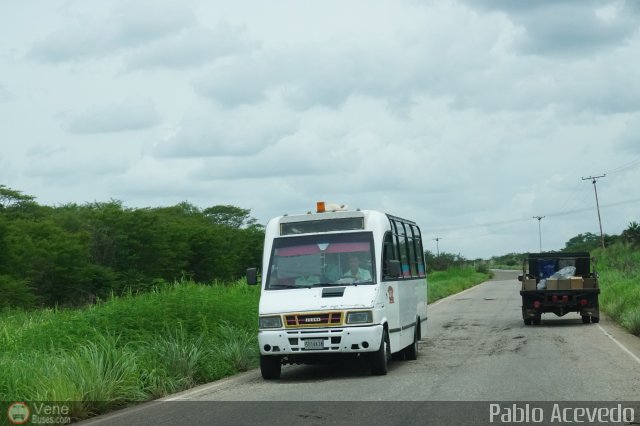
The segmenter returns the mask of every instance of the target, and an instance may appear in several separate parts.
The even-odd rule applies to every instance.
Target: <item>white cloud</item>
[[[137,48],[128,54],[125,59],[126,67],[131,70],[142,70],[150,68],[183,68],[200,66],[224,57],[242,54],[258,47],[256,43],[248,40],[243,28],[223,23],[210,30],[198,27],[182,31],[168,37]]]
[[[122,155],[111,155],[105,156],[88,149],[74,149],[57,146],[38,146],[29,150],[30,169],[26,172],[27,176],[32,177],[49,179],[54,178],[67,184],[72,182],[76,185],[86,184],[85,178],[98,179],[110,175],[117,175],[125,172],[131,166],[131,160]]]
[[[516,24],[524,27],[525,31],[524,37],[520,39],[516,47],[527,53],[546,55],[579,55],[592,54],[600,50],[623,43],[636,32],[640,16],[640,10],[630,2],[621,1],[609,2],[594,0],[575,1],[571,0],[522,2],[504,2],[497,0],[465,1],[470,7],[481,8],[506,13]]]
[[[182,29],[194,22],[194,17],[191,11],[183,6],[168,1],[119,2],[112,10],[105,14],[89,14],[77,17],[69,17],[68,25],[57,29],[52,32],[44,39],[35,44],[29,52],[29,56],[39,61],[57,63],[97,57],[108,55],[123,49],[128,49],[164,37]]]
[[[100,105],[89,107],[87,110],[74,113],[67,125],[68,132],[81,134],[90,133],[107,133],[140,130],[155,126],[160,121],[160,117],[153,103],[149,100],[138,100],[128,99],[119,104]]]
[[[50,204],[116,198],[137,207],[174,204],[186,200],[201,206],[232,204],[251,209],[263,224],[273,215],[310,210],[318,199],[383,210],[415,220],[423,226],[426,247],[436,249],[432,237],[443,237],[440,249],[472,257],[538,249],[538,229],[532,215],[548,215],[542,222],[544,249],[558,248],[578,233],[598,231],[594,208],[592,185],[580,177],[608,173],[600,184],[605,232],[618,233],[637,217],[637,204],[605,205],[639,199],[640,157],[637,140],[640,105],[638,6],[631,2],[456,0],[444,2],[384,1],[244,3],[192,0],[173,2],[105,0],[99,3],[57,0],[44,6],[25,2],[7,7],[0,16],[0,115],[3,119],[0,164],[0,181]]]
[[[0,84],[0,103],[9,101],[12,97],[11,93],[9,91],[1,81]]]
[[[630,117],[624,128],[616,139],[616,146],[628,153],[633,154],[640,155],[640,114],[637,113]]]
[[[216,157],[229,156],[249,156],[257,154],[266,148],[276,143],[286,135],[295,131],[296,119],[280,109],[271,105],[259,105],[226,111],[205,106],[201,109],[190,111],[172,134],[158,143],[154,150],[155,155],[161,158]]]

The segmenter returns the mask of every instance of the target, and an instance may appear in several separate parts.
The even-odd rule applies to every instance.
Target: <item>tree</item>
[[[242,227],[248,227],[256,224],[257,220],[250,216],[251,209],[244,209],[230,205],[215,205],[217,206],[210,207],[203,210],[205,217],[209,219],[212,223],[238,229]]]
[[[14,308],[21,308],[25,309],[35,307],[38,301],[38,299],[29,287],[27,281],[22,279],[16,279],[7,275],[0,275],[0,310]]]
[[[34,196],[25,195],[20,191],[14,190],[4,185],[0,184],[0,209],[5,209],[11,206],[16,206],[25,203],[30,202],[34,200]]]
[[[565,248],[561,251],[570,252],[575,252],[584,251],[588,252],[601,247],[601,241],[600,236],[590,232],[577,235],[565,243]],[[609,246],[615,243],[618,237],[614,235],[605,234],[604,239],[605,247]]]
[[[243,276],[246,268],[260,264],[265,229],[250,216],[250,210],[228,205],[213,206],[203,211],[186,201],[170,207],[152,208],[126,208],[118,201],[88,203],[84,205],[68,204],[56,207],[40,206],[30,197],[0,184],[0,297],[8,301],[2,306],[69,305],[82,305],[113,293],[118,294],[128,289],[136,291],[149,289],[157,279],[169,281],[178,280],[185,276],[201,282],[236,279]]]
[[[624,230],[620,236],[621,240],[630,244],[635,247],[640,247],[640,224],[634,221],[629,223],[628,228]]]
[[[453,254],[444,252],[440,252],[439,255],[434,255],[431,251],[427,250],[425,253],[425,257],[427,272],[438,271],[444,271],[450,268],[458,268],[462,267],[466,265],[468,261],[464,257],[459,254]]]

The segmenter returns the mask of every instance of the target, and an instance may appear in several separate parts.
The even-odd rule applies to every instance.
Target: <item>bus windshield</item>
[[[266,286],[267,290],[307,287],[316,287],[336,285],[348,285],[371,284],[375,283],[375,275],[372,232],[359,232],[357,233],[321,234],[280,238],[274,240]]]

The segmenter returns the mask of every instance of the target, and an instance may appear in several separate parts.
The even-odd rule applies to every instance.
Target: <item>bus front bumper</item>
[[[261,355],[317,354],[374,352],[380,348],[383,326],[379,325],[324,328],[285,329],[271,330],[260,330],[258,336]]]

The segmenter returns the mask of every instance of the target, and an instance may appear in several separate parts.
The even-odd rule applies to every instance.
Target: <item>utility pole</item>
[[[435,237],[437,238],[432,239],[436,241],[437,251],[437,255],[439,258],[439,240],[443,239],[441,238],[443,237]]]
[[[582,180],[592,180],[593,185],[595,194],[597,210],[599,223],[601,240],[601,244],[603,249],[605,248],[604,237],[602,227],[601,217],[599,209],[599,205],[597,192],[596,183],[597,179],[601,178],[606,177],[606,174],[604,174],[599,176],[595,176],[583,177]]]
[[[544,216],[533,216],[533,218],[538,220],[539,230],[539,252],[542,253],[541,242],[541,220],[546,217]]]

